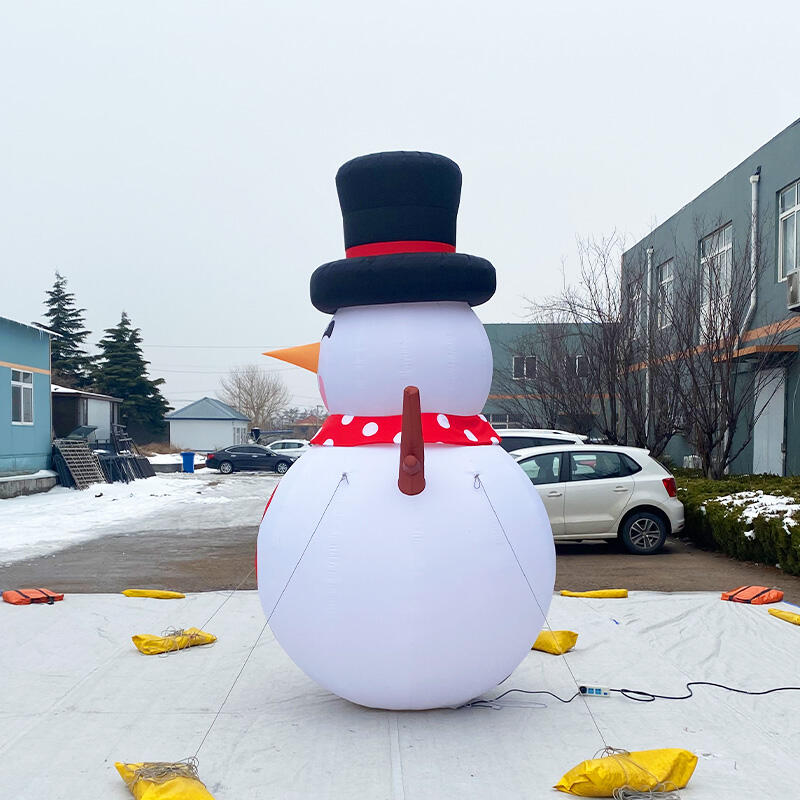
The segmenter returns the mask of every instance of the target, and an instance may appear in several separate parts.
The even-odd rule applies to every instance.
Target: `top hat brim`
[[[482,304],[492,297],[496,288],[495,268],[487,259],[460,253],[442,253],[420,252],[349,258],[327,263],[317,268],[312,275],[310,285],[311,302],[319,311],[332,314],[342,307],[413,302],[450,301],[466,302],[471,306]]]

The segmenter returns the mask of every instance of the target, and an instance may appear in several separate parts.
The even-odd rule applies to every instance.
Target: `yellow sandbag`
[[[538,636],[532,648],[531,649],[549,653],[555,655],[560,655],[567,652],[573,648],[576,643],[578,638],[578,634],[571,631],[561,630],[557,631],[543,630]]]
[[[563,792],[583,797],[612,797],[615,790],[625,787],[641,792],[652,791],[673,791],[685,787],[692,775],[697,762],[697,756],[686,750],[674,748],[631,752],[619,751],[606,756],[585,761],[568,771],[554,788]]]
[[[628,589],[604,589],[602,590],[595,590],[578,592],[574,592],[566,590],[561,590],[561,596],[591,598],[626,598],[628,595]]]
[[[786,621],[796,625],[800,625],[800,614],[779,609],[769,608],[768,612],[772,615]]]
[[[144,597],[160,599],[180,599],[185,598],[185,594],[173,591],[148,589],[127,589],[122,591],[122,594],[128,597]]]
[[[215,800],[197,776],[196,770],[191,764],[179,763],[175,764],[155,762],[147,763],[125,763],[117,762],[115,766],[136,800]]]
[[[148,655],[172,652],[194,646],[210,644],[216,641],[216,636],[193,627],[184,630],[180,630],[171,635],[161,636],[146,634],[132,636],[133,643],[141,653]]]

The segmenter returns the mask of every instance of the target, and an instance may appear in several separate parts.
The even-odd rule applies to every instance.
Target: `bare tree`
[[[674,362],[680,371],[680,398],[686,417],[686,435],[702,462],[702,467],[707,477],[720,478],[751,441],[755,425],[778,386],[769,368],[780,362],[790,330],[790,319],[785,319],[751,330],[755,286],[767,267],[761,260],[759,242],[752,251],[749,236],[737,246],[733,241],[731,224],[710,224],[695,221],[701,254],[685,250],[675,255],[676,275],[670,297],[663,300],[665,313],[670,321]]]
[[[550,345],[559,358],[552,359],[548,378],[551,392],[561,400],[562,411],[567,417],[590,418],[596,432],[610,443],[625,444],[630,440],[635,444],[649,447],[656,455],[660,454],[678,427],[679,408],[675,392],[675,371],[669,359],[658,358],[659,368],[641,371],[654,355],[666,352],[664,338],[650,314],[646,294],[646,264],[627,264],[624,278],[620,268],[625,239],[615,231],[606,237],[578,240],[579,274],[575,285],[565,285],[557,296],[530,303],[531,319],[543,321],[559,320],[577,342],[571,344],[571,352],[580,354],[584,361],[565,359],[558,346]]]
[[[683,431],[685,417],[682,401],[680,366],[675,357],[669,309],[665,304],[671,297],[671,284],[666,278],[674,268],[672,260],[662,263],[652,249],[640,251],[623,266],[619,308],[617,397],[624,416],[624,441],[640,447],[646,447],[656,456],[660,455],[674,435]]]
[[[298,407],[286,407],[279,410],[273,419],[275,426],[279,428],[287,428],[297,420],[306,414]]]
[[[537,393],[554,398],[560,417],[574,419],[591,413],[594,428],[610,442],[646,447],[659,456],[674,435],[682,433],[700,457],[705,474],[718,479],[751,442],[755,424],[778,386],[770,367],[780,363],[792,323],[787,319],[752,330],[755,288],[767,265],[762,260],[758,241],[752,249],[749,236],[735,248],[730,225],[721,220],[717,224],[695,223],[699,252],[671,244],[669,256],[639,247],[620,270],[623,241],[619,235],[578,241],[580,268],[576,285],[565,285],[557,296],[530,303],[531,319],[568,327],[586,358],[584,379],[579,381],[572,367],[558,368],[564,362],[564,350],[556,335],[547,338],[543,350],[551,354],[550,369],[538,370]],[[540,328],[557,332],[546,324]]]
[[[250,418],[253,427],[268,429],[272,427],[273,420],[277,420],[280,413],[288,404],[290,398],[288,390],[280,376],[263,370],[254,364],[232,368],[228,375],[220,380],[219,398]]]

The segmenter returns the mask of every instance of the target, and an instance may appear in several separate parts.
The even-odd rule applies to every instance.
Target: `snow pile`
[[[182,455],[179,453],[169,453],[165,454],[158,454],[148,457],[149,462],[152,464],[182,464]],[[198,453],[194,453],[194,462],[195,466],[204,465],[206,460],[205,456]]]
[[[174,531],[177,535],[190,533],[194,530],[259,525],[266,501],[280,478],[270,473],[241,473],[225,476],[209,469],[190,474],[178,473],[158,474],[154,477],[129,483],[98,484],[81,491],[58,486],[45,493],[0,500],[0,564],[38,555],[100,536],[155,531]]]
[[[791,528],[799,523],[795,516],[800,510],[800,504],[794,497],[779,495],[766,494],[762,490],[744,491],[707,500],[703,504],[703,511],[708,502],[718,503],[728,508],[740,508],[739,519],[751,526],[756,517],[768,519],[782,517],[784,529],[788,535],[792,533]],[[748,539],[753,539],[755,535],[751,527],[743,533]]]
[[[57,477],[57,473],[51,470],[43,469],[33,473],[12,475],[0,477],[0,482],[10,482],[24,480],[32,480],[53,477]]]

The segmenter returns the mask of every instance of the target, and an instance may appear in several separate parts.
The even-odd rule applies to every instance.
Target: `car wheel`
[[[281,461],[276,464],[275,469],[276,472],[281,475],[285,474],[289,470],[289,465],[286,461]]]
[[[621,535],[622,543],[628,551],[634,554],[647,555],[656,553],[663,548],[666,538],[666,527],[663,520],[656,514],[644,511],[632,513],[625,522],[622,528]]]
[[[225,474],[231,474],[234,470],[233,464],[229,461],[222,461],[219,466],[220,473]]]

